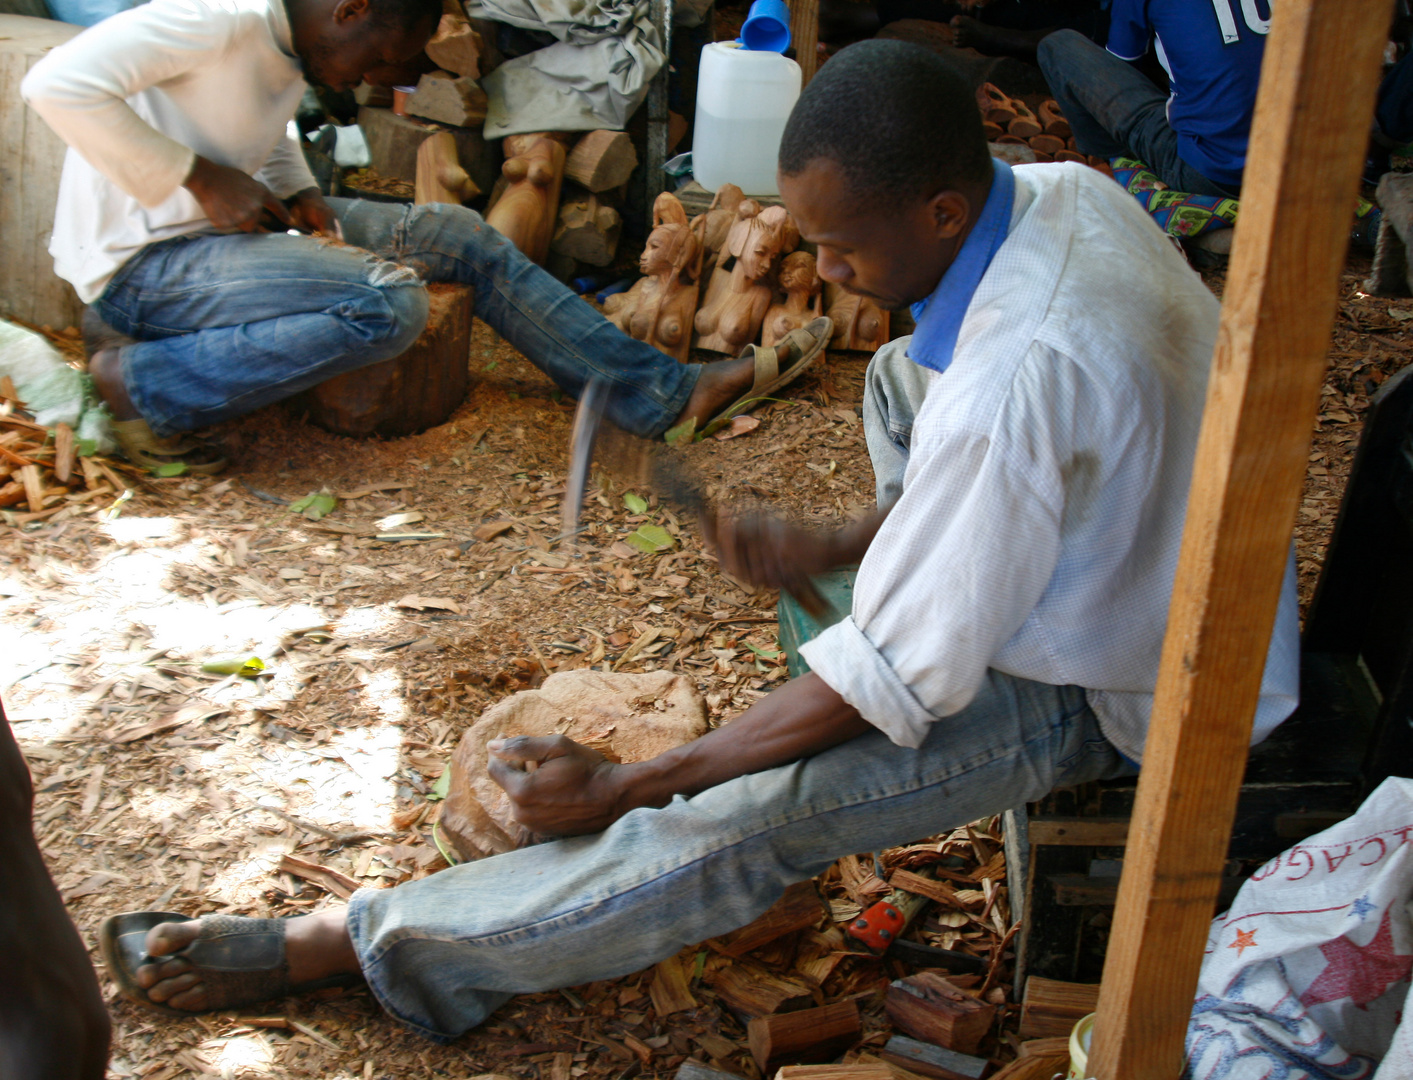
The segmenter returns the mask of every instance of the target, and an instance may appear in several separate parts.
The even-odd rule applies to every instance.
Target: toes
[[[149,956],[157,957],[180,951],[196,939],[200,931],[200,923],[196,920],[190,921],[162,923],[152,928],[147,934],[145,946]]]
[[[135,972],[135,981],[145,989],[150,989],[158,983],[187,973],[192,970],[192,965],[185,959],[178,957],[157,963],[140,965]]]
[[[153,1001],[181,1008],[200,1009],[204,996],[204,989],[200,976],[194,972],[188,972],[172,978],[160,980],[147,989],[147,996]],[[188,1000],[193,1001],[190,1005],[183,1003]]]

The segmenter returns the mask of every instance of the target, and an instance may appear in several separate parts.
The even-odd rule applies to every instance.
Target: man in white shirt
[[[701,426],[728,405],[777,379],[776,360],[802,370],[807,359],[786,349],[705,365],[684,365],[619,331],[467,209],[436,204],[414,208],[322,197],[287,126],[309,81],[338,89],[352,88],[369,72],[416,58],[440,19],[441,0],[154,0],[108,19],[54,50],[32,68],[21,86],[24,97],[69,144],[50,248],[58,271],[91,307],[90,372],[116,419],[116,434],[129,458],[148,467],[182,459],[195,471],[215,471],[224,463],[181,434],[248,412],[350,370],[398,355],[422,330],[428,313],[424,281],[459,281],[475,287],[477,314],[574,396],[593,375],[610,383],[609,418],[634,435],[655,436],[690,417]],[[287,234],[290,227],[347,241],[347,245]]]
[[[358,891],[346,911],[286,920],[165,921],[160,913],[114,917],[101,934],[109,964],[132,999],[187,1010],[218,1008],[332,978],[361,974],[386,1010],[425,1035],[446,1041],[482,1021],[510,995],[622,975],[756,918],[792,883],[820,873],[838,856],[909,841],[1041,797],[1054,787],[1122,774],[1143,754],[1219,305],[1140,208],[1112,181],[1080,165],[1008,167],[989,158],[970,91],[927,49],[875,40],[840,51],[804,91],[786,129],[780,156],[781,191],[804,236],[817,244],[820,276],[893,308],[914,304],[918,333],[880,350],[869,369],[864,412],[882,509],[865,522],[825,536],[766,520],[711,525],[725,567],[756,582],[776,583],[862,558],[851,615],[803,647],[813,671],[772,692],[726,726],[651,761],[618,766],[560,736],[493,743],[491,771],[532,831],[571,837],[457,867],[394,889]],[[1293,709],[1297,687],[1294,576],[1287,578],[1252,736],[1261,739]]]

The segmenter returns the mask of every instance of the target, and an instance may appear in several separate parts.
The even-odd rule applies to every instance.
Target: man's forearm
[[[622,795],[620,813],[642,806],[663,807],[676,795],[690,796],[734,778],[807,758],[874,729],[816,674],[809,673],[775,690],[728,725],[694,741],[648,761],[621,767]]]
[[[872,541],[891,511],[891,506],[874,510],[865,517],[838,530],[831,539],[831,560],[833,566],[847,566],[860,562]]]

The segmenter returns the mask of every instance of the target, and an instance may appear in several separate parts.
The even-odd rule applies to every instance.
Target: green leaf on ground
[[[288,505],[289,512],[301,514],[310,520],[317,521],[333,511],[338,505],[336,497],[327,491],[323,491],[310,494]]]
[[[636,493],[628,492],[623,495],[623,501],[627,509],[634,514],[641,514],[646,513],[648,509],[648,502]]]
[[[641,551],[651,553],[671,549],[675,542],[672,536],[661,526],[650,524],[645,524],[626,538],[627,543]]]
[[[262,660],[255,656],[247,658],[236,658],[225,660],[209,661],[202,664],[201,669],[204,673],[222,675],[235,675],[245,678],[253,678],[265,670],[265,666]]]
[[[780,650],[769,651],[762,649],[747,641],[742,641],[744,645],[757,656],[766,659],[777,659],[780,655]]]
[[[188,471],[188,466],[186,462],[177,461],[175,462],[168,462],[152,467],[151,471],[155,476],[164,478],[180,476],[184,474]]]
[[[443,800],[448,796],[450,779],[450,768],[446,767],[436,780],[427,796],[428,801],[436,801]]]
[[[77,455],[84,457],[90,457],[95,455],[98,451],[98,443],[96,439],[90,438],[77,439],[75,444]]]
[[[665,432],[664,439],[670,445],[688,445],[694,441],[696,433],[696,421],[694,417],[689,419]]]

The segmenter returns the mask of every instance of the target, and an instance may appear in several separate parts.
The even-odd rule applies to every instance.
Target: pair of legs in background
[[[1101,733],[1082,689],[1034,683],[993,672],[968,708],[938,722],[920,750],[904,749],[873,732],[807,760],[736,779],[663,808],[633,810],[601,834],[559,840],[455,867],[393,889],[357,891],[333,932],[288,929],[290,971],[322,978],[338,967],[326,955],[343,954],[346,967],[362,971],[378,1001],[395,1017],[433,1039],[450,1039],[477,1025],[512,995],[615,977],[645,968],[680,949],[744,925],[770,906],[790,884],[817,875],[839,856],[904,843],[1041,797],[1055,787],[1118,775],[1129,768]],[[885,498],[900,486],[912,420],[926,385],[924,372],[906,358],[906,339],[882,348],[869,367],[864,420],[880,489]],[[311,963],[310,950],[327,954]]]
[[[135,340],[96,360],[95,378],[106,400],[104,378],[117,378],[135,410],[158,437],[172,436],[248,413],[341,374],[399,355],[417,338],[427,320],[428,302],[422,282],[458,282],[475,289],[475,313],[575,398],[591,376],[610,383],[608,418],[625,431],[648,438],[660,435],[687,411],[714,412],[751,386],[752,364],[733,361],[707,365],[682,365],[647,344],[628,338],[564,285],[530,261],[472,210],[439,204],[412,207],[331,198],[349,246],[281,233],[185,236],[147,246],[125,265],[92,307],[113,330]]]

